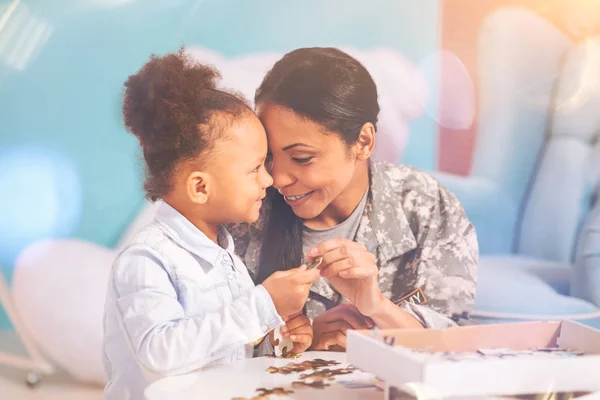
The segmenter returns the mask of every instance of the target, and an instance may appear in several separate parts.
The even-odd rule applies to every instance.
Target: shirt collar
[[[224,250],[232,255],[234,254],[234,242],[231,236],[223,226],[219,226],[219,235],[223,238],[222,242],[226,245],[224,249],[212,241],[206,235],[179,212],[169,204],[162,202],[157,209],[154,219],[171,239],[188,251],[209,262],[214,265],[222,256]]]

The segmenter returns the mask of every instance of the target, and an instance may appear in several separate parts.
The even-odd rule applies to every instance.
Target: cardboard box
[[[386,383],[388,395],[390,386],[417,394],[419,399],[493,395],[512,395],[555,392],[600,392],[600,331],[572,321],[552,322],[530,322],[507,324],[467,326],[437,330],[408,330],[348,331],[347,350],[347,361],[361,370],[374,374]],[[414,352],[413,350],[428,348],[435,352],[476,352],[482,349],[506,348],[518,351],[557,347],[584,352],[582,356],[557,358],[515,357],[497,359],[449,361]],[[385,344],[384,336],[390,344],[393,337],[394,345]]]

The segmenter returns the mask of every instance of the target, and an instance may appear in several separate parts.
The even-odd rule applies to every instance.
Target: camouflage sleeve
[[[416,287],[422,290],[427,303],[417,304],[405,301],[401,306],[427,328],[442,328],[456,325],[450,318],[454,314],[458,314],[471,311],[475,300],[479,251],[475,229],[468,219],[460,202],[450,191],[440,186],[438,200],[431,204],[429,216],[425,218],[421,231],[417,236],[418,246],[415,253],[414,263],[417,268]]]

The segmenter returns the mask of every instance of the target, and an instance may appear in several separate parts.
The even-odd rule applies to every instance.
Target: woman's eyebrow
[[[302,143],[296,143],[289,145],[288,145],[281,150],[286,151],[293,148],[300,146],[304,146],[312,148],[314,148],[315,147]]]

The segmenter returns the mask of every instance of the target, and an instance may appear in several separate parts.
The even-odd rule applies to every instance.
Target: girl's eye
[[[262,165],[258,165],[253,171],[254,172],[258,172],[260,170],[261,166]]]
[[[293,161],[299,164],[305,164],[309,162],[315,157],[311,156],[308,156],[310,157],[302,158],[292,158]]]

